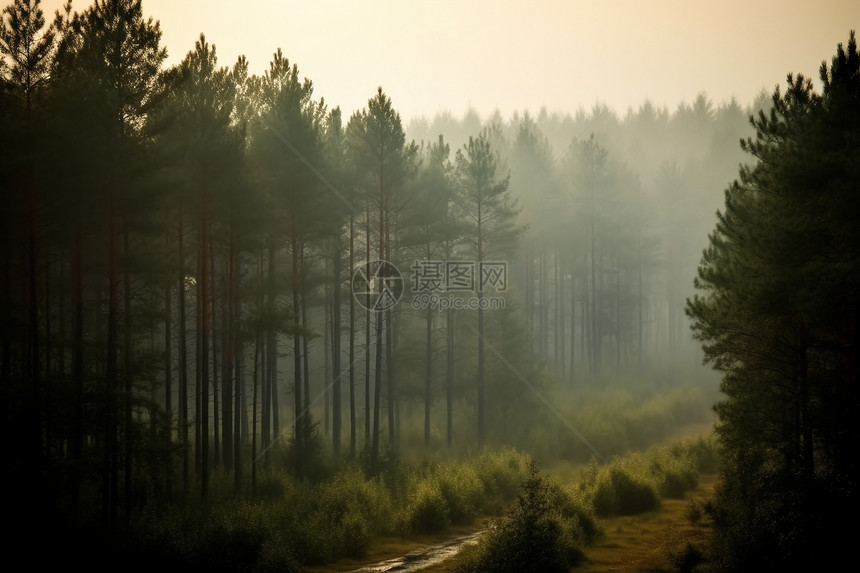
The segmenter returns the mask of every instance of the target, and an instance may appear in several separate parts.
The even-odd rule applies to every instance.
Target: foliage
[[[660,498],[678,498],[697,486],[700,471],[713,471],[713,460],[716,456],[714,444],[710,441],[700,438],[693,441],[683,441],[651,449],[646,454],[634,453],[615,458],[607,464],[599,465],[593,460],[585,470],[577,485],[577,496],[600,516],[634,514],[659,508]]]
[[[723,374],[721,389],[726,397],[716,407],[723,474],[714,512],[714,552],[723,571],[823,566],[821,558],[836,564],[850,545],[836,515],[843,511],[854,514],[858,505],[856,456],[849,453],[858,439],[857,418],[858,304],[860,272],[858,265],[858,154],[860,150],[860,56],[853,31],[846,48],[840,44],[830,66],[825,61],[819,70],[824,93],[816,94],[809,79],[789,73],[785,92],[774,90],[771,110],[750,118],[757,136],[742,141],[742,148],[756,159],[755,165],[742,167],[738,179],[725,192],[725,203],[699,266],[696,295],[688,301],[687,310],[707,361]]]
[[[523,485],[523,491],[517,499],[511,511],[502,518],[494,522],[481,540],[478,549],[461,553],[455,572],[461,573],[489,571],[499,572],[552,571],[566,572],[582,558],[581,550],[591,539],[596,528],[592,518],[585,512],[574,506],[558,487],[550,483],[540,475],[535,464],[530,463],[528,476]]]

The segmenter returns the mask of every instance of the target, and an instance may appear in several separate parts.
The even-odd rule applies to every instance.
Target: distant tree
[[[461,150],[457,151],[455,162],[457,189],[456,201],[463,213],[468,225],[465,235],[469,253],[475,257],[476,284],[478,301],[477,318],[477,341],[478,357],[476,386],[477,394],[477,433],[479,446],[485,443],[485,343],[483,294],[481,271],[482,263],[512,251],[521,231],[515,221],[517,207],[508,190],[509,175],[500,176],[497,170],[498,161],[486,134],[482,132],[478,137],[471,137]]]
[[[230,213],[224,213],[241,160],[241,141],[231,128],[235,86],[228,67],[217,67],[216,49],[201,35],[194,48],[178,66],[176,82],[172,92],[178,114],[175,137],[184,140],[184,156],[181,167],[188,185],[187,190],[196,214],[197,240],[197,270],[196,274],[199,330],[198,335],[198,373],[200,382],[197,417],[201,440],[197,454],[201,464],[201,495],[206,499],[210,468],[209,451],[209,414],[210,348],[214,348],[216,336],[210,322],[214,317],[214,273],[212,251],[213,229],[217,222],[226,220]],[[228,434],[223,437],[228,444],[232,441],[232,435]],[[231,388],[229,377],[221,382]],[[212,378],[217,366],[211,369]],[[216,410],[212,420],[218,419]]]
[[[326,183],[332,187],[325,191],[334,201],[326,218],[328,224],[323,232],[327,259],[332,261],[331,279],[332,283],[331,355],[332,363],[331,375],[332,397],[332,431],[333,449],[336,456],[340,456],[342,425],[342,368],[341,364],[342,320],[342,308],[344,252],[348,249],[350,260],[353,256],[355,206],[346,190],[349,172],[348,157],[348,145],[340,108],[336,107],[328,114],[325,124],[325,154],[327,170]],[[350,444],[350,455],[356,456],[356,430],[355,373],[353,356],[354,350],[354,297],[350,296],[349,372]],[[348,218],[347,238],[348,245],[344,244],[344,218]],[[348,264],[347,272],[352,272],[352,264]]]
[[[302,325],[307,323],[303,310],[309,284],[304,273],[308,241],[320,237],[327,212],[336,196],[322,192],[323,184],[313,165],[324,165],[324,133],[326,110],[324,102],[313,99],[313,84],[309,79],[300,80],[298,68],[277,50],[260,85],[262,123],[254,138],[254,161],[260,177],[260,183],[266,190],[272,212],[268,218],[268,310],[270,325],[267,347],[268,378],[263,387],[263,402],[269,401],[270,406],[263,409],[263,449],[269,445],[267,411],[277,417],[277,333],[282,332],[291,334],[293,339],[294,437],[296,473],[300,476],[304,475],[312,426],[308,395],[305,342],[310,333]],[[275,264],[284,239],[290,254],[289,279],[293,307],[286,314],[277,310],[278,282]],[[272,426],[277,436],[277,419],[273,417]]]
[[[451,259],[453,245],[460,238],[456,217],[452,215],[453,203],[453,166],[450,160],[450,147],[440,135],[436,141],[429,144],[423,151],[423,163],[414,183],[415,191],[405,210],[403,225],[404,229],[399,241],[420,260],[437,262],[443,259]],[[430,446],[433,366],[433,326],[436,309],[429,303],[424,311],[425,332],[424,363],[424,446]],[[450,379],[446,385],[447,418],[451,421],[452,389]],[[447,352],[452,353],[454,348],[448,348]],[[446,372],[446,378],[454,375]]]
[[[368,101],[367,107],[353,114],[348,125],[347,130],[353,163],[359,171],[362,184],[370,196],[375,198],[378,215],[378,255],[380,260],[390,260],[392,220],[399,208],[396,193],[406,178],[412,175],[417,148],[414,143],[407,145],[400,115],[394,108],[390,99],[379,87],[375,96]],[[386,382],[388,403],[389,442],[393,447],[396,443],[395,399],[394,378],[391,374],[391,311],[376,312],[376,344],[372,444],[372,453],[375,459],[379,451],[379,420],[381,396],[383,335],[388,342],[385,346],[387,354]]]

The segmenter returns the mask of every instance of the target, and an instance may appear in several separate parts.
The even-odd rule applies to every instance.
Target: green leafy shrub
[[[683,497],[687,491],[696,487],[698,480],[697,464],[690,451],[679,445],[660,451],[652,458],[649,467],[649,471],[655,482],[657,490],[661,497],[679,499]]]
[[[654,485],[641,471],[635,471],[638,460],[617,460],[607,466],[592,464],[584,474],[580,486],[580,491],[590,503],[595,512],[600,516],[619,515],[629,515],[655,509],[660,505],[659,497]]]
[[[499,510],[510,500],[514,499],[520,491],[521,486],[528,474],[529,458],[524,454],[512,448],[503,448],[498,450],[483,450],[473,463],[475,469],[482,484],[485,495],[485,509],[490,511]]]
[[[296,488],[287,504],[289,511],[287,519],[291,533],[296,542],[302,562],[321,564],[343,556],[355,557],[362,555],[375,537],[381,534],[392,533],[390,526],[393,520],[391,496],[381,477],[367,478],[359,467],[352,467],[341,471],[330,480],[317,486],[305,485]]]
[[[283,538],[271,512],[258,504],[242,501],[220,505],[208,510],[200,507],[163,509],[159,511],[146,512],[134,522],[134,536],[126,539],[117,549],[116,559],[121,559],[132,570],[150,570],[168,563],[178,568],[198,569],[216,572],[291,572],[300,570],[291,544]]]
[[[669,561],[677,573],[689,573],[695,570],[697,566],[705,562],[705,556],[701,549],[696,545],[688,541],[677,546],[669,547],[667,551],[667,556]]]
[[[470,465],[464,464],[448,463],[439,467],[436,472],[439,487],[448,507],[448,515],[453,524],[469,524],[484,507],[485,499],[483,484],[475,468]]]
[[[474,573],[491,571],[500,573],[537,571],[550,573],[557,572],[566,572],[582,559],[582,549],[587,541],[576,519],[567,518],[557,510],[553,500],[557,500],[562,490],[553,488],[539,474],[535,465],[531,463],[528,476],[523,486],[523,491],[509,513],[493,523],[476,548],[467,549],[458,555],[457,573]]]
[[[436,533],[444,530],[450,523],[448,505],[437,480],[433,475],[414,478],[410,483],[404,521],[407,530],[416,533]]]

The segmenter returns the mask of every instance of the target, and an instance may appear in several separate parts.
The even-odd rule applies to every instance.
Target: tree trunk
[[[201,499],[205,504],[208,500],[209,474],[209,337],[210,330],[209,315],[209,255],[208,206],[205,194],[201,203],[200,226],[200,241],[198,283],[198,295],[200,299],[198,307],[201,314],[200,323],[200,345],[198,361],[200,372],[200,409],[198,416],[200,427],[200,449],[199,454],[201,469]]]
[[[454,314],[452,308],[447,309],[446,324],[447,347],[446,382],[446,436],[448,448],[452,447],[453,439],[453,396],[454,374],[454,337]]]
[[[424,443],[425,447],[430,447],[431,413],[431,394],[432,372],[432,308],[429,304],[426,309],[425,326],[425,373],[424,396]]]
[[[233,239],[233,231],[231,225],[226,266],[226,299],[223,304],[222,317],[222,328],[223,332],[222,341],[222,410],[223,420],[222,425],[223,459],[224,467],[229,471],[233,470],[234,445],[233,440],[233,364],[235,355],[234,338],[233,314],[235,303],[235,281],[234,277],[235,251]]]
[[[178,307],[179,331],[178,384],[179,382],[178,395],[179,405],[177,418],[180,447],[182,458],[183,491],[187,494],[190,486],[189,481],[190,466],[189,461],[188,410],[187,336],[186,327],[186,313],[185,292],[186,282],[184,264],[183,215],[180,205],[178,216]]]
[[[305,442],[306,438],[305,429],[306,412],[304,412],[302,365],[301,344],[301,337],[297,328],[293,336],[293,350],[295,413],[294,429],[295,435],[295,469],[297,478],[302,479],[304,471]],[[301,311],[300,288],[300,265],[297,238],[295,234],[295,214],[293,214],[293,232],[291,245],[292,257],[292,292],[294,317],[298,321]]]
[[[349,361],[349,389],[350,411],[350,454],[351,458],[355,458],[357,445],[356,426],[356,407],[355,382],[355,296],[349,296],[349,317],[350,322],[349,331],[348,349]],[[354,213],[350,212],[349,241],[349,271],[351,274],[354,270]]]
[[[340,249],[335,248],[333,264],[333,278],[332,339],[332,374],[333,378],[332,389],[333,411],[332,410],[333,421],[332,425],[334,454],[336,458],[340,458],[341,446],[341,428],[342,424],[341,403],[341,258]]]

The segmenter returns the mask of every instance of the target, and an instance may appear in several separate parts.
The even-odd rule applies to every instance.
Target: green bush
[[[453,463],[448,463],[439,467],[436,472],[439,487],[447,505],[449,518],[453,524],[469,524],[484,507],[485,499],[483,484],[475,468],[470,465]]]
[[[470,548],[458,554],[458,563],[455,569],[458,573],[474,573],[491,571],[500,573],[537,571],[550,573],[567,571],[582,559],[582,549],[587,542],[577,519],[567,518],[559,511],[553,502],[563,492],[549,485],[539,474],[535,465],[531,463],[528,476],[523,486],[523,491],[509,513],[493,523],[476,548]]]
[[[342,556],[356,557],[362,555],[377,535],[394,532],[390,526],[393,520],[391,496],[381,477],[367,478],[359,467],[351,467],[343,470],[327,482],[316,486],[305,484],[296,488],[286,504],[287,518],[291,535],[295,540],[302,561],[306,563],[325,563]]]
[[[432,475],[413,479],[409,487],[407,503],[405,510],[405,524],[408,531],[416,533],[436,533],[444,530],[450,523],[448,505],[437,480]]]
[[[655,509],[660,505],[659,497],[653,483],[635,469],[636,461],[626,460],[615,460],[608,466],[597,467],[594,463],[586,471],[580,484],[580,491],[590,503],[595,512],[601,516],[634,514]]]
[[[655,482],[657,490],[661,497],[679,499],[683,497],[687,491],[695,488],[698,482],[698,474],[696,461],[690,452],[684,448],[676,445],[669,449],[660,451],[652,458],[649,467],[649,471]]]
[[[483,450],[476,460],[472,463],[482,484],[485,496],[485,509],[489,511],[501,511],[504,505],[517,496],[524,481],[528,474],[529,458],[524,454],[512,448],[504,448],[496,450]]]
[[[269,511],[258,504],[243,501],[227,503],[208,509],[197,507],[164,509],[145,512],[139,516],[123,542],[116,547],[114,559],[126,563],[131,570],[150,570],[168,563],[178,568],[198,569],[216,572],[288,572],[300,570],[292,547],[281,535],[275,519]]]

